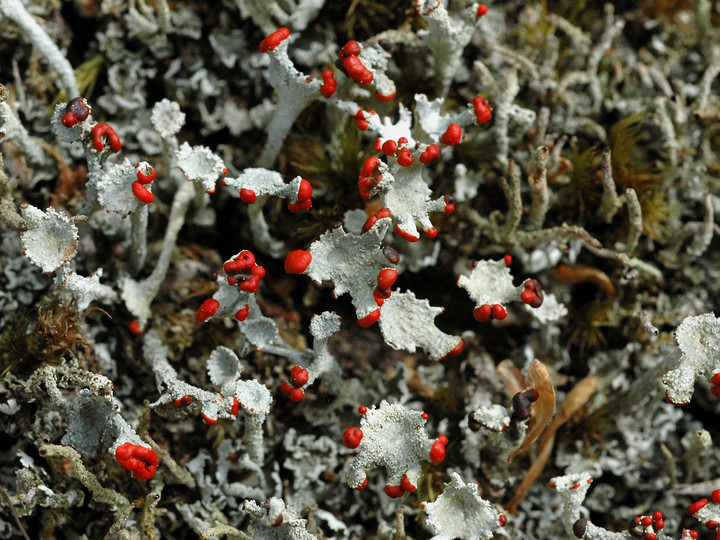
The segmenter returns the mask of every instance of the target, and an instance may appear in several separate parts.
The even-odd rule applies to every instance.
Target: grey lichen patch
[[[31,205],[25,205],[20,211],[27,224],[27,230],[20,233],[22,241],[24,254],[29,260],[38,266],[46,273],[51,272],[61,266],[68,264],[77,255],[78,241],[78,230],[67,215],[52,208],[43,211]]]

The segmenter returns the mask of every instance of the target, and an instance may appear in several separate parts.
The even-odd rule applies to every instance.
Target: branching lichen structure
[[[417,540],[557,539],[720,539],[720,47],[720,2],[712,0],[609,2],[430,0],[185,0],[0,0],[0,428],[0,538],[171,540],[202,538]]]

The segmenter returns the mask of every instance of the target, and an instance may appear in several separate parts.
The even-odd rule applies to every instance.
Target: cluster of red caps
[[[115,454],[116,459],[122,467],[132,472],[134,477],[140,479],[149,479],[153,477],[157,469],[158,461],[157,455],[153,449],[127,442],[117,448]]]
[[[283,382],[280,387],[281,392],[291,400],[295,402],[302,400],[304,396],[304,393],[301,387],[307,383],[309,379],[309,373],[306,369],[296,365],[291,369],[291,383]]]
[[[145,186],[153,182],[156,176],[156,169],[153,167],[148,175],[139,170],[137,172],[137,180],[132,183],[132,189],[135,196],[142,202],[146,204],[152,203],[154,199],[154,196]]]
[[[244,292],[251,293],[257,292],[261,280],[266,274],[264,267],[257,265],[254,255],[249,250],[244,250],[223,264],[223,268],[227,276],[227,283],[230,285],[237,285],[238,289]],[[205,300],[197,312],[197,317],[200,322],[204,322],[215,314],[220,306],[219,301],[213,298]],[[244,321],[247,317],[249,313],[249,307],[246,303],[245,306],[237,311],[233,316],[239,321]]]
[[[665,525],[662,512],[656,511],[650,516],[636,516],[631,523],[629,531],[630,535],[636,538],[643,538],[646,540],[656,540],[658,532],[663,529]]]
[[[302,210],[308,209],[312,207],[312,186],[309,181],[302,179],[297,194],[297,201],[294,203],[288,203],[287,207],[291,212],[296,213]],[[256,202],[257,196],[253,190],[243,188],[240,191],[240,199],[247,204],[252,204]]]
[[[709,502],[708,498],[703,498],[688,506],[687,511],[689,514],[693,515],[706,506]],[[711,519],[705,522],[705,525],[709,530],[717,533],[717,538],[720,538],[720,522]],[[711,499],[713,503],[720,504],[720,488],[711,492]]]

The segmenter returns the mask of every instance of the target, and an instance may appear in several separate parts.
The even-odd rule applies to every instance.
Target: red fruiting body
[[[197,317],[199,321],[204,323],[207,319],[213,316],[217,311],[220,306],[220,302],[212,298],[205,300],[198,310],[197,313]]]
[[[380,219],[381,219],[393,216],[388,208],[382,208],[373,215],[368,218],[363,226],[362,231],[365,232],[369,231],[375,224]]]
[[[388,95],[384,95],[376,91],[375,94],[376,99],[377,99],[382,102],[388,102],[394,99],[396,95],[396,93],[394,92]]]
[[[711,497],[712,501],[716,503],[720,504],[720,489],[719,489],[712,491]]]
[[[387,484],[384,489],[385,493],[392,498],[397,498],[401,497],[404,493],[403,489],[400,485],[398,486],[394,486]]]
[[[452,123],[448,126],[446,130],[441,137],[441,142],[449,146],[454,146],[460,143],[462,136],[462,128],[457,124]]]
[[[484,4],[480,4],[477,9],[476,13],[476,17],[479,18],[483,16],[487,13],[488,9],[488,6]]]
[[[439,158],[440,154],[440,147],[436,144],[431,144],[420,154],[419,160],[423,165],[428,166],[434,161]]]
[[[102,137],[105,136],[113,152],[119,152],[122,147],[120,140],[113,128],[107,124],[103,123],[98,123],[92,128],[91,135],[93,145],[96,151],[101,152],[104,150],[104,145],[102,141]]]
[[[716,528],[720,527],[720,522],[719,522],[715,520],[708,520],[705,524],[708,529],[712,531],[718,529]]]
[[[363,415],[365,415],[367,412],[367,407],[363,405],[362,405],[358,407],[358,412]]]
[[[311,196],[312,198],[312,186],[306,179],[302,179],[298,189],[297,202],[288,204],[288,208],[291,212],[295,213],[301,210],[309,209],[312,205]]]
[[[78,121],[73,113],[67,112],[65,112],[62,117],[61,120],[62,125],[66,127],[67,128],[71,128],[78,123]]]
[[[142,329],[140,324],[138,320],[134,320],[129,323],[129,329],[132,334],[137,335],[142,335]]]
[[[382,174],[378,174],[371,177],[359,177],[358,186],[360,194],[363,199],[370,199],[371,191],[379,184],[382,179]]]
[[[658,531],[664,528],[665,524],[663,520],[661,519],[660,519],[653,522],[653,528],[657,531]]]
[[[302,210],[306,210],[312,207],[312,201],[310,200],[303,201],[305,202],[288,203],[287,207],[291,212],[296,213]]]
[[[243,308],[239,309],[234,315],[235,319],[242,322],[242,321],[246,320],[249,314],[249,307],[247,303]]]
[[[376,157],[369,157],[364,163],[361,170],[361,176],[366,177],[372,176],[374,172],[377,167],[382,162]]]
[[[425,419],[425,420],[429,419],[429,414],[425,412],[421,413],[421,418]]]
[[[396,270],[388,268],[382,270],[378,273],[377,280],[378,287],[381,291],[385,291],[391,288],[395,282],[397,278],[398,274]]]
[[[443,444],[443,446],[447,445],[448,441],[447,437],[444,435],[442,434],[437,437],[437,440]]]
[[[701,509],[708,504],[708,500],[707,498],[703,498],[688,506],[687,508],[687,512],[691,515],[696,513]]]
[[[718,372],[713,375],[710,379],[711,383],[715,386],[711,387],[711,392],[716,398],[720,399],[720,372]]]
[[[406,240],[410,242],[416,242],[421,238],[418,236],[413,236],[412,234],[408,233],[401,229],[399,225],[396,225],[395,230],[397,234]]]
[[[397,143],[393,140],[388,140],[382,144],[382,152],[389,156],[395,156],[397,152]]]
[[[544,296],[541,285],[537,279],[527,279],[524,284],[524,290],[521,294],[521,299],[524,303],[529,305],[534,308],[537,308],[541,306],[544,300]]]
[[[426,236],[429,238],[434,238],[436,237],[438,233],[437,229],[433,227],[425,231]]]
[[[346,429],[343,435],[343,439],[344,445],[348,448],[353,449],[358,447],[363,437],[363,431],[358,427],[351,427]]]
[[[233,274],[252,268],[256,262],[254,255],[251,251],[243,250],[232,258],[231,260],[227,261],[223,264],[223,269],[226,274]]]
[[[260,52],[264,53],[270,51],[274,50],[280,43],[289,37],[290,33],[289,29],[285,27],[281,27],[261,41],[259,48]]]
[[[400,259],[400,255],[395,249],[388,245],[385,245],[382,249],[383,256],[392,264],[397,264]]]
[[[116,459],[122,467],[132,472],[134,477],[141,479],[149,479],[153,477],[157,469],[158,461],[157,455],[153,449],[127,442],[117,447],[115,454]]]
[[[505,515],[504,514],[500,514],[498,518],[498,522],[500,526],[505,527],[507,522],[507,519]]]
[[[648,516],[645,516],[640,519],[640,522],[643,526],[647,527],[651,525],[652,525],[653,520],[652,517]]]
[[[444,460],[446,453],[445,446],[438,438],[432,445],[429,456],[431,463],[436,464],[441,462]]]
[[[239,411],[239,403],[237,399],[238,398],[233,397],[233,404],[231,408],[231,414],[235,416],[237,416],[237,415]]]
[[[407,138],[403,136],[403,137],[398,138],[398,144],[406,144],[409,142]]]
[[[294,274],[302,274],[308,267],[312,260],[312,255],[309,251],[301,250],[294,250],[287,255],[284,264],[284,268],[287,273]]]
[[[377,223],[378,219],[376,215],[373,215],[369,217],[368,218],[364,224],[362,230],[363,233],[368,231]]]
[[[400,486],[404,492],[412,492],[416,491],[417,488],[411,483],[406,474],[404,474],[400,482]]]
[[[265,268],[256,264],[254,255],[249,250],[244,250],[235,256],[230,260],[224,263],[223,268],[227,276],[226,280],[229,285],[234,285],[238,284],[238,288],[244,292],[253,293],[258,291],[260,281],[266,274]]]
[[[252,204],[256,202],[257,197],[254,191],[247,189],[240,189],[240,198],[244,203],[248,204]]]
[[[86,120],[89,114],[90,110],[83,98],[77,97],[69,101],[66,106],[65,112],[62,117],[61,122],[66,128],[71,128],[78,123]]]
[[[214,419],[208,416],[204,413],[201,414],[204,422],[209,425],[214,425],[218,423],[218,419]]]
[[[512,262],[512,258],[511,255],[505,255],[504,258],[504,262],[506,266],[511,266]]]
[[[444,200],[446,204],[445,208],[445,212],[446,214],[450,214],[454,212],[455,210],[455,205],[456,201],[454,197],[451,195],[444,195]]]
[[[363,109],[359,109],[355,115],[349,117],[356,120],[357,126],[359,130],[363,131],[367,130],[369,126],[367,122],[364,117],[364,113]]]
[[[494,319],[501,320],[505,319],[507,316],[507,312],[505,308],[501,305],[499,304],[495,304],[493,305],[492,306],[492,316]]]
[[[362,490],[366,488],[368,484],[368,480],[369,479],[365,478],[361,485],[353,489],[360,491],[358,490]]]
[[[412,165],[414,161],[411,151],[406,147],[400,149],[399,154],[397,158],[397,162],[400,166],[404,167],[408,167]]]
[[[482,96],[478,96],[470,100],[473,105],[477,123],[482,124],[486,123],[491,120],[492,116],[492,109],[490,105],[486,99]]]
[[[382,152],[382,148],[380,144],[381,138],[379,137],[378,136],[375,140],[374,146],[373,147],[375,151],[375,152],[380,153]]]
[[[280,391],[285,395],[288,396],[292,388],[288,382],[283,382],[280,387]]]
[[[655,534],[651,532],[646,532],[644,535],[644,539],[647,540],[656,540],[657,538],[656,534]]]
[[[150,184],[156,177],[156,169],[153,167],[151,170],[150,174],[146,175],[140,170],[137,171],[137,180],[142,184]]]
[[[358,183],[359,191],[364,200],[370,198],[370,192],[378,185],[383,176],[376,171],[377,167],[381,164],[380,160],[376,157],[369,157],[364,163],[359,176]]]
[[[377,286],[373,291],[373,297],[377,305],[381,308],[385,300],[391,296],[391,290],[382,291]]]
[[[342,64],[349,77],[357,83],[361,85],[368,85],[373,81],[374,77],[373,75],[362,62],[359,57],[352,55],[354,56],[349,56],[342,60]]]
[[[663,514],[661,513],[663,512],[657,511],[652,514],[652,520],[655,521],[662,520],[663,518]]]
[[[358,56],[361,52],[361,48],[358,42],[354,40],[349,40],[339,52],[338,54],[341,59],[344,59],[349,56]]]
[[[257,292],[260,280],[265,276],[266,272],[263,266],[255,266],[251,268],[249,277],[244,277],[244,280],[237,286],[241,290],[251,293]],[[238,275],[236,274],[227,278],[229,284],[233,285],[238,279]],[[234,279],[231,282],[231,277]]]
[[[191,405],[193,400],[191,396],[189,395],[183,395],[181,398],[174,400],[174,405],[177,407],[185,407]]]
[[[299,388],[293,388],[288,392],[288,396],[293,402],[297,402],[303,399],[304,395],[304,392]]]
[[[447,353],[443,359],[450,356],[455,356],[459,354],[463,351],[466,344],[465,340],[461,338],[459,342],[451,351]]]
[[[309,379],[309,375],[307,369],[303,368],[300,366],[294,366],[291,371],[291,376],[292,384],[296,387],[301,387],[306,384]]]
[[[358,324],[363,328],[367,328],[372,325],[379,320],[381,313],[379,309],[376,309],[366,316],[358,320]]]
[[[154,195],[139,181],[134,181],[131,186],[133,193],[139,201],[143,203],[148,204],[152,203],[154,199]]]
[[[492,315],[492,310],[491,306],[487,304],[484,304],[474,309],[473,316],[477,322],[487,322],[491,319]]]
[[[312,196],[313,192],[311,183],[305,179],[301,179],[300,187],[299,185],[297,196],[298,202],[303,202],[309,200]]]
[[[325,70],[322,74],[323,83],[320,88],[320,93],[326,98],[330,98],[335,92],[337,87],[337,83],[334,76],[333,72],[330,70]]]

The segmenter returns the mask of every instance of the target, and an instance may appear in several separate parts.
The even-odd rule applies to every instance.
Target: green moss
[[[571,181],[558,191],[558,205],[563,208],[563,219],[580,221],[584,224],[591,220],[600,204],[602,193],[602,185],[600,181],[601,165],[601,151],[597,145],[581,151],[573,146],[570,158],[571,168],[569,175]]]
[[[610,130],[611,160],[613,176],[618,192],[622,194],[629,188],[634,189],[638,195],[643,215],[643,233],[655,240],[662,240],[666,232],[665,226],[670,214],[670,207],[663,189],[664,179],[662,173],[654,164],[654,157],[649,149],[644,127],[645,112],[638,112],[616,123]]]

